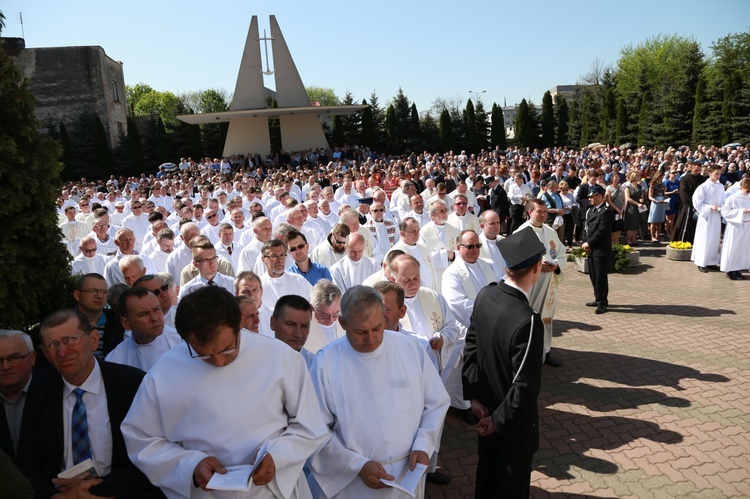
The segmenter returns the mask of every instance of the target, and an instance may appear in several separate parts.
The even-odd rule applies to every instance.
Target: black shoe
[[[602,314],[607,312],[607,305],[600,304],[596,309],[595,312],[595,314]]]
[[[426,481],[433,484],[443,486],[441,485],[446,485],[450,483],[451,479],[450,477],[440,472],[436,471],[434,472],[426,474]]]
[[[727,277],[732,280],[744,280],[744,278],[740,272],[738,271],[732,271],[727,273]]]
[[[586,306],[589,307],[597,307],[599,305],[598,302],[594,301],[590,302],[588,302],[584,305]]]
[[[544,364],[545,364],[552,367],[559,367],[563,364],[560,361],[552,357],[548,354],[545,359]]]
[[[717,265],[711,265],[707,267],[708,269],[718,271],[720,270],[720,267]]]
[[[461,417],[463,422],[471,426],[475,425],[479,422],[479,418],[473,413],[471,409],[466,409],[461,412]]]
[[[708,269],[705,267],[701,267],[699,266],[698,268],[700,272],[704,273],[708,273]]]

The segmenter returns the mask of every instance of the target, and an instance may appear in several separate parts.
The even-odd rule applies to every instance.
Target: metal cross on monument
[[[264,42],[265,56],[266,62],[266,70],[262,72],[265,75],[271,75],[275,73],[275,69],[273,70],[270,69],[268,51],[268,40],[273,41],[274,37],[268,37],[264,28],[264,34],[263,38],[259,38],[256,40]]]

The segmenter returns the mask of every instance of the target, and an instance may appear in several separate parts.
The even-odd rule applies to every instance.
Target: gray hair
[[[441,205],[447,209],[447,206],[445,202],[439,199],[433,199],[429,204],[429,214],[432,215],[436,209],[436,205]]]
[[[0,329],[0,340],[19,337],[22,338],[25,343],[30,351],[34,350],[32,339],[29,335],[22,331],[16,330]]]
[[[156,275],[159,280],[164,284],[169,285],[170,289],[175,287],[175,282],[174,278],[170,273],[164,272],[158,272]]]
[[[341,301],[341,314],[346,322],[354,315],[359,314],[363,311],[368,310],[377,304],[384,312],[384,304],[381,293],[371,287],[362,285],[357,285],[348,289],[344,294]]]
[[[314,309],[316,309],[321,306],[329,306],[338,298],[342,298],[342,293],[339,287],[330,280],[324,278],[319,280],[313,287],[310,296],[310,301]]]
[[[127,268],[131,265],[136,264],[139,269],[144,270],[145,266],[143,261],[141,257],[137,255],[126,255],[121,258],[118,264],[121,270]]]

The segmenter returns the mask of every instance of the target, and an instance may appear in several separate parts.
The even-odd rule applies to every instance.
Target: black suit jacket
[[[478,399],[491,413],[496,432],[484,438],[488,444],[498,452],[529,455],[538,449],[538,414],[537,399],[541,384],[544,327],[540,316],[532,309],[523,293],[503,282],[491,284],[482,289],[477,296],[464,351],[463,386],[465,399]],[[530,340],[526,361],[520,366]],[[521,371],[514,384],[513,379],[517,371]]]
[[[30,437],[33,436],[33,423],[34,409],[29,410],[29,398],[32,398],[32,405],[34,394],[38,389],[40,381],[38,375],[39,371],[35,370],[32,376],[26,396],[19,437],[18,450],[18,456],[13,451],[13,447],[6,415],[4,408],[0,405],[0,450],[9,456],[16,466],[19,461],[27,461],[29,458],[30,447],[29,442]]]
[[[586,225],[585,229],[584,242],[588,242],[591,248],[591,256],[596,257],[602,257],[611,254],[612,245],[611,240],[612,229],[614,222],[614,211],[608,207],[605,202],[600,207],[591,206],[588,211],[586,217]]]
[[[137,497],[165,497],[129,460],[120,426],[128,411],[145,373],[133,367],[98,360],[106,393],[112,438],[112,469],[109,475],[105,476],[102,483],[90,489],[91,495],[114,496],[118,498]],[[64,385],[62,377],[53,367],[39,375],[40,389],[34,392],[34,397],[27,400],[26,410],[32,409],[34,413],[35,438],[32,444],[32,455],[19,465],[34,486],[36,497],[46,498],[57,493],[51,481],[64,468],[63,390]]]
[[[100,331],[103,337],[103,355],[105,356],[111,352],[119,343],[123,341],[124,335],[124,329],[121,322],[119,314],[115,311],[106,307],[103,311],[106,318],[105,326],[103,331]]]
[[[490,208],[497,213],[500,218],[501,222],[510,215],[510,203],[507,194],[502,186],[499,184],[489,192],[490,200]]]

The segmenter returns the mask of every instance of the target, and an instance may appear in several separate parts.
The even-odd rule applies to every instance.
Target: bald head
[[[364,237],[360,234],[355,232],[350,234],[347,238],[346,245],[346,250],[349,258],[354,262],[359,262],[362,258],[364,254],[365,242]]]

